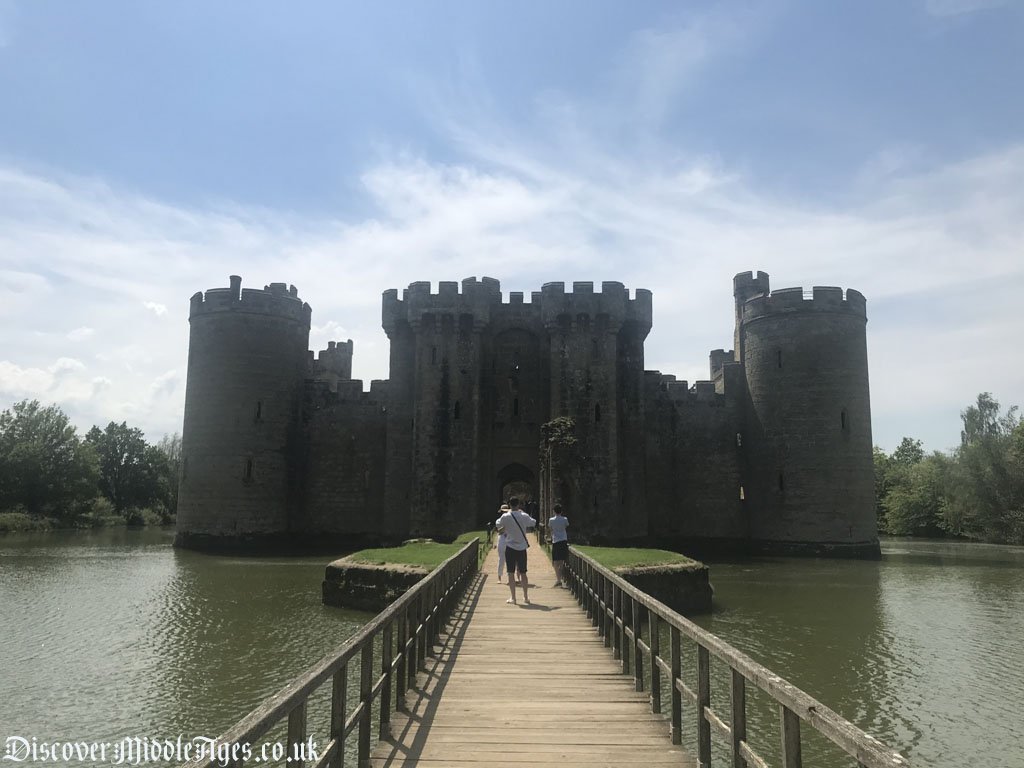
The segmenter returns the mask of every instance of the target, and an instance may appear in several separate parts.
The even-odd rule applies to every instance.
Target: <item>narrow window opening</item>
[[[741,501],[745,500],[745,491],[743,486],[741,485],[739,488],[739,498]]]
[[[513,402],[513,416],[519,416],[519,399],[515,398]]]
[[[460,420],[460,402],[456,401],[454,405],[453,412],[453,416],[454,420]]]
[[[736,434],[736,446],[738,447],[742,447],[742,435],[739,431]]]
[[[782,358],[782,351],[778,349],[777,354],[777,365],[780,370],[783,367]]]
[[[244,473],[244,481],[251,481],[253,477],[253,459],[247,459],[246,461]]]
[[[257,401],[255,411],[255,420],[259,422],[262,418],[262,401]]]
[[[779,491],[783,493],[785,489],[784,484],[784,478],[783,473],[780,472],[778,478]]]
[[[841,411],[841,429],[846,432],[848,428],[848,421],[846,408]]]
[[[431,364],[436,364],[437,358],[437,349],[436,347],[432,347],[431,352]]]
[[[600,405],[596,403],[594,411],[594,422],[601,422],[601,412]]]

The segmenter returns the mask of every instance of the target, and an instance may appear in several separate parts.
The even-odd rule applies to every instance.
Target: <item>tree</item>
[[[97,462],[91,448],[80,440],[74,427],[61,409],[54,404],[43,408],[37,400],[23,400],[0,414],[0,509],[24,508],[30,515],[41,516],[50,515],[65,518],[80,513],[96,496]]]
[[[140,429],[128,427],[125,421],[120,424],[111,421],[103,431],[95,425],[87,434],[86,439],[94,448],[99,460],[99,487],[104,496],[109,499],[117,513],[126,517],[139,508],[151,505],[160,498],[160,482],[164,457],[156,448],[147,444]]]
[[[892,469],[892,461],[882,448],[874,445],[873,454],[876,518],[879,530],[888,531],[884,503],[889,487],[889,475]]]
[[[990,541],[1009,543],[1024,543],[1024,465],[1019,461],[1018,442],[1024,439],[1020,437],[1021,419],[1015,406],[1002,415],[1000,406],[990,393],[980,393],[975,404],[961,412],[963,425],[961,445],[954,454],[942,526],[952,533]]]
[[[165,459],[164,472],[164,481],[166,488],[164,495],[166,511],[166,517],[176,514],[177,508],[179,484],[182,458],[181,443],[181,437],[177,432],[172,435],[166,435],[157,443],[156,447],[163,455]]]
[[[890,486],[883,502],[885,512],[886,530],[894,535],[928,536],[938,535],[941,531],[941,518],[944,505],[944,481],[948,459],[942,454],[938,452],[910,464],[895,464],[890,477]]]
[[[924,458],[924,451],[921,441],[907,437],[903,437],[900,444],[892,454],[891,459],[894,464],[900,466],[911,466],[921,462]]]

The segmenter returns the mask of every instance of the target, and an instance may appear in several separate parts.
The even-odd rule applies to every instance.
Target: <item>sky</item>
[[[959,444],[960,412],[986,390],[1005,406],[1024,403],[1024,327],[1019,302],[1024,290],[1024,4],[1007,0],[906,0],[715,2],[338,3],[334,2],[0,0],[0,410],[26,397],[60,405],[80,429],[123,420],[155,439],[181,430],[186,372],[189,296],[242,275],[244,288],[290,282],[313,308],[311,349],[352,337],[356,378],[387,378],[388,341],[380,327],[381,292],[415,282],[496,276],[505,291],[533,291],[549,280],[614,280],[654,291],[654,326],[646,345],[646,366],[691,381],[708,377],[708,351],[732,346],[732,275],[753,269],[769,272],[773,288],[838,284],[866,295],[874,443],[891,452],[905,435],[922,440],[926,450],[948,450]]]

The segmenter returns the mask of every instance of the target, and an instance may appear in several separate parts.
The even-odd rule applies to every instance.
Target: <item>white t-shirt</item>
[[[537,521],[521,509],[504,513],[497,523],[503,528],[506,539],[506,547],[521,551],[527,549],[528,543],[524,535],[526,530],[536,526]]]
[[[495,527],[498,532],[497,545],[500,548],[504,548],[506,540],[506,536],[505,532],[501,528],[501,516],[495,522]]]
[[[565,516],[561,515],[557,515],[549,519],[548,524],[552,543],[567,541],[567,529],[569,522]]]

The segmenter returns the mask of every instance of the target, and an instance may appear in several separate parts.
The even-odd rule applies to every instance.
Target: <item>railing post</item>
[[[602,603],[602,620],[605,626],[604,639],[604,643],[605,647],[613,647],[615,627],[614,622],[614,608],[613,587],[610,581],[603,575],[600,576]]]
[[[660,655],[660,622],[658,614],[649,608],[647,612],[650,637],[650,657],[649,661],[651,673],[651,685],[650,689],[652,713],[658,714],[662,712],[661,699],[661,681],[660,676],[661,672],[658,662]]]
[[[616,585],[611,583],[612,613],[613,653],[613,658],[617,660],[621,659],[621,644],[620,646],[621,635],[619,627],[621,593]]]
[[[408,611],[406,607],[398,617],[398,631],[396,649],[398,655],[398,663],[396,671],[396,708],[402,711],[407,710],[405,693],[408,687],[408,650],[407,643]]]
[[[419,607],[418,614],[419,618],[417,624],[419,631],[418,639],[419,645],[417,656],[417,671],[426,670],[427,642],[427,629],[428,619],[427,596],[426,591],[424,590],[419,593],[418,603]]]
[[[697,718],[698,758],[701,768],[708,768],[711,764],[711,728],[705,710],[710,707],[710,659],[708,649],[698,643],[697,650],[698,685],[697,698]]]
[[[379,720],[379,739],[386,739],[390,734],[391,695],[393,678],[391,670],[393,658],[392,650],[393,634],[393,623],[389,622],[383,629],[382,637],[381,666],[385,682],[381,690]]]
[[[732,669],[731,703],[732,707],[731,728],[732,754],[732,762],[733,768],[746,768],[747,764],[741,753],[741,742],[746,741],[745,685],[746,681],[743,675],[736,669]]]
[[[681,665],[680,630],[674,625],[670,625],[671,703],[671,739],[674,746],[682,743],[682,695],[677,684],[681,677]]]
[[[410,643],[408,675],[409,673],[409,687],[414,688],[416,684],[416,676],[419,669],[419,596],[411,602],[409,609],[409,637]]]
[[[298,768],[303,768],[305,761],[299,757],[304,754],[304,746],[306,739],[307,702],[305,699],[289,713],[287,731],[287,761],[290,766],[294,765]]]
[[[630,646],[629,639],[626,634],[626,629],[633,614],[633,611],[627,610],[626,601],[629,600],[631,604],[634,600],[624,592],[621,587],[616,587],[618,594],[618,615],[622,620],[622,637],[618,643],[618,647],[622,648],[623,658],[623,674],[628,676],[633,665],[633,650]]]
[[[348,666],[347,664],[335,673],[331,685],[331,738],[336,744],[334,755],[331,759],[330,768],[342,768],[345,764],[345,698],[348,687]]]
[[[633,655],[633,669],[635,681],[635,690],[639,692],[644,690],[644,674],[642,652],[640,644],[642,637],[642,630],[640,604],[635,598],[631,598],[632,614],[631,620],[633,631],[633,641],[632,645]]]
[[[360,701],[363,708],[360,719],[359,728],[358,751],[358,763],[361,768],[369,763],[371,735],[371,723],[372,709],[371,694],[373,675],[373,640],[371,636],[362,647],[361,658],[360,693]]]
[[[348,672],[347,663],[333,674],[332,686],[330,732],[330,738],[336,743],[336,750],[329,764],[329,768],[343,768],[345,747],[344,730],[346,714],[347,680]]]
[[[802,761],[800,727],[800,719],[794,712],[784,705],[780,704],[781,726],[782,758],[783,768],[802,768]]]

